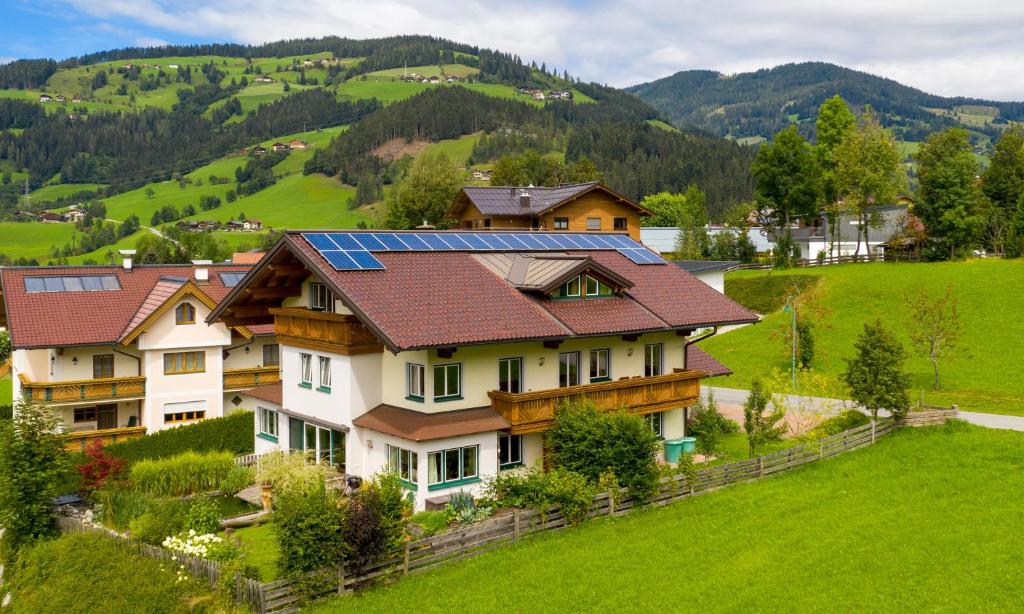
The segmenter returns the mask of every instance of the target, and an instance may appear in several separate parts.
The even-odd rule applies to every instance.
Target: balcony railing
[[[277,383],[280,382],[280,370],[278,366],[272,367],[247,368],[231,369],[225,369],[223,376],[223,386],[225,390],[232,390],[249,389],[264,385]]]
[[[146,380],[145,376],[107,378],[45,382],[36,382],[28,380],[23,374],[19,374],[23,398],[27,400],[56,403],[75,403],[83,401],[100,401],[144,398]]]
[[[354,316],[314,311],[300,308],[273,308],[269,310],[275,317],[275,333],[280,344],[323,350],[344,355],[350,355],[379,352],[383,352],[383,346],[379,339]]]
[[[146,432],[146,427],[142,426],[91,430],[77,431],[63,434],[66,450],[71,451],[84,451],[90,443],[97,440],[101,441],[104,446],[115,442],[138,438],[144,436]]]
[[[520,434],[542,431],[552,427],[556,407],[560,402],[577,397],[584,397],[593,401],[598,409],[604,411],[626,410],[631,413],[644,414],[684,407],[694,404],[699,399],[701,371],[679,371],[669,374],[650,377],[639,377],[599,383],[520,393],[510,393],[498,391],[489,392],[493,408],[512,423],[511,434]]]

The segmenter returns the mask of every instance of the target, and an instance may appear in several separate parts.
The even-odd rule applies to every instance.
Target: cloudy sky
[[[402,34],[431,34],[472,44],[516,52],[527,60],[543,61],[585,79],[623,86],[658,78],[687,68],[709,68],[731,73],[805,60],[829,61],[890,77],[933,93],[1024,101],[1024,3],[1007,0],[889,0],[834,1],[830,0],[732,0],[728,2],[681,0],[578,0],[558,3],[529,0],[480,1],[340,0],[5,0],[0,30],[0,61],[29,57],[65,57],[122,46],[219,41],[251,43],[328,34],[360,38]]]

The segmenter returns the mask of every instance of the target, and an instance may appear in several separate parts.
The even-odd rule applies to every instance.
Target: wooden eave
[[[612,197],[617,203],[625,205],[638,211],[641,215],[646,216],[653,215],[653,212],[623,195],[616,192],[599,181],[589,188],[588,188],[552,204],[546,208],[536,212],[536,215],[545,214],[551,212],[560,207],[596,190],[602,191]]]

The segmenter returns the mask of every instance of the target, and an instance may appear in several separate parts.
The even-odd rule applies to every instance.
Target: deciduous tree
[[[974,157],[968,134],[963,128],[951,128],[945,131],[930,135],[916,156],[918,162],[919,198],[914,211],[921,218],[930,236],[942,242],[950,257],[974,246],[980,238],[983,220],[979,214],[978,163]]]
[[[960,323],[956,297],[953,293],[951,287],[947,287],[946,294],[934,299],[926,293],[922,293],[910,299],[911,314],[913,323],[910,332],[912,341],[927,355],[933,366],[934,374],[934,390],[940,390],[939,360],[947,350],[953,350],[958,342],[960,331]]]
[[[786,432],[788,427],[785,423],[779,424],[785,418],[785,407],[773,404],[772,410],[768,411],[767,407],[771,400],[771,392],[765,388],[761,381],[756,379],[752,382],[750,392],[744,405],[744,429],[748,437],[749,456],[753,459],[758,449],[765,444],[774,441],[779,441]]]
[[[889,411],[895,418],[904,415],[909,411],[909,399],[906,391],[910,383],[909,377],[904,371],[905,351],[902,345],[889,330],[879,320],[872,324],[866,324],[855,345],[857,352],[853,359],[846,359],[847,367],[841,378],[850,389],[852,399],[869,410],[873,419],[877,419],[878,411],[883,409]]]
[[[788,237],[791,220],[795,216],[815,214],[822,200],[820,168],[812,148],[798,132],[795,125],[778,132],[772,142],[761,146],[751,170],[755,180],[755,192],[758,209],[763,225],[778,232],[783,229]]]
[[[414,163],[406,179],[396,188],[394,197],[390,200],[386,223],[389,228],[412,228],[424,222],[435,225],[445,225],[444,215],[462,186],[461,173],[445,152],[435,154],[426,153],[419,156]]]
[[[830,230],[830,242],[829,246],[830,256],[835,256],[835,247],[840,217],[843,212],[843,206],[836,187],[836,165],[832,155],[835,150],[856,128],[856,118],[840,95],[835,95],[820,106],[816,123],[817,142],[815,152],[822,170],[822,185],[825,211]]]

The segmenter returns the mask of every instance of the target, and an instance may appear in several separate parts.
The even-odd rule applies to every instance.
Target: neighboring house
[[[724,294],[724,275],[727,270],[740,264],[738,261],[712,261],[690,260],[673,260],[672,262],[695,277],[720,293]]]
[[[61,103],[65,103],[67,100],[65,96],[63,95],[58,95],[54,97],[54,101]]]
[[[490,170],[486,170],[474,169],[472,173],[472,177],[477,180],[486,181],[491,181],[492,171]]]
[[[281,449],[303,450],[364,478],[386,469],[394,470],[421,510],[427,502],[440,504],[459,489],[480,495],[483,478],[509,468],[539,465],[544,459],[544,432],[551,427],[558,402],[582,396],[592,399],[602,411],[624,410],[643,416],[661,437],[682,436],[688,407],[698,401],[701,378],[730,371],[687,341],[692,331],[713,326],[753,322],[757,316],[623,235],[579,232],[556,235],[528,232],[313,232],[289,231],[209,316],[209,321],[244,327],[274,325],[281,352],[281,385],[251,390],[245,402],[257,411],[256,450],[260,453]],[[528,247],[509,249],[517,241]]]
[[[295,150],[305,150],[308,148],[308,144],[304,140],[295,139],[289,142],[289,148]]]
[[[247,219],[242,221],[243,229],[245,231],[258,231],[262,230],[262,224],[259,220],[253,219]]]
[[[67,221],[72,223],[76,223],[84,220],[86,216],[86,212],[79,209],[72,208],[65,212],[63,217]]]
[[[75,95],[74,97],[73,95],[72,102],[75,103],[79,103],[83,102],[83,98],[79,95]]]
[[[244,226],[242,222],[237,221],[233,220],[230,220],[223,225],[226,230],[231,231],[239,231],[243,230]]]
[[[260,145],[257,145],[253,147],[248,151],[254,156],[261,156],[267,153],[268,149]]]
[[[828,257],[836,256],[865,255],[882,256],[887,244],[895,238],[901,236],[910,217],[908,205],[904,204],[874,207],[870,213],[872,221],[868,227],[868,235],[866,244],[860,228],[860,221],[857,216],[848,214],[840,215],[834,232],[830,227],[826,214],[821,214],[810,219],[799,220],[796,227],[791,229],[793,240],[800,251],[800,257],[814,261],[822,251]]]
[[[548,93],[548,97],[553,99],[572,100],[572,91],[551,91]]]
[[[446,215],[465,229],[530,229],[560,232],[572,231],[603,232],[612,231],[625,232],[635,240],[640,240],[640,220],[651,212],[599,182],[590,182],[556,187],[464,187],[459,193]]]
[[[275,142],[271,147],[274,152],[286,151],[290,149],[289,145],[281,142]]]
[[[199,260],[192,266],[172,265],[132,266],[130,253],[126,252],[123,266],[53,267],[15,267],[0,270],[5,312],[11,333],[13,397],[47,402],[61,417],[70,444],[77,449],[96,438],[108,441],[224,415],[241,406],[240,392],[279,379],[279,352],[273,337],[273,326],[229,327],[219,323],[208,324],[204,321],[216,304],[250,270],[250,266],[214,265]]]
[[[53,97],[50,97],[52,96],[45,94],[43,94],[39,96],[38,101],[44,103],[53,101]]]
[[[65,221],[65,217],[61,214],[49,212],[43,212],[39,213],[37,217],[38,221],[45,223],[60,223]]]
[[[264,75],[260,75],[253,78],[252,82],[255,83],[265,84],[269,83],[273,83],[276,81],[272,78]]]
[[[458,83],[461,79],[457,76],[453,75],[446,77],[446,82],[449,83]]]
[[[675,251],[679,231],[679,227],[653,227],[645,226],[640,229],[640,240],[647,247],[659,253],[669,253]],[[747,228],[747,235],[755,247],[757,252],[763,253],[771,250],[774,245],[764,233],[762,228],[758,226]],[[733,230],[717,225],[709,225],[707,228],[709,235],[713,236],[720,232]]]

